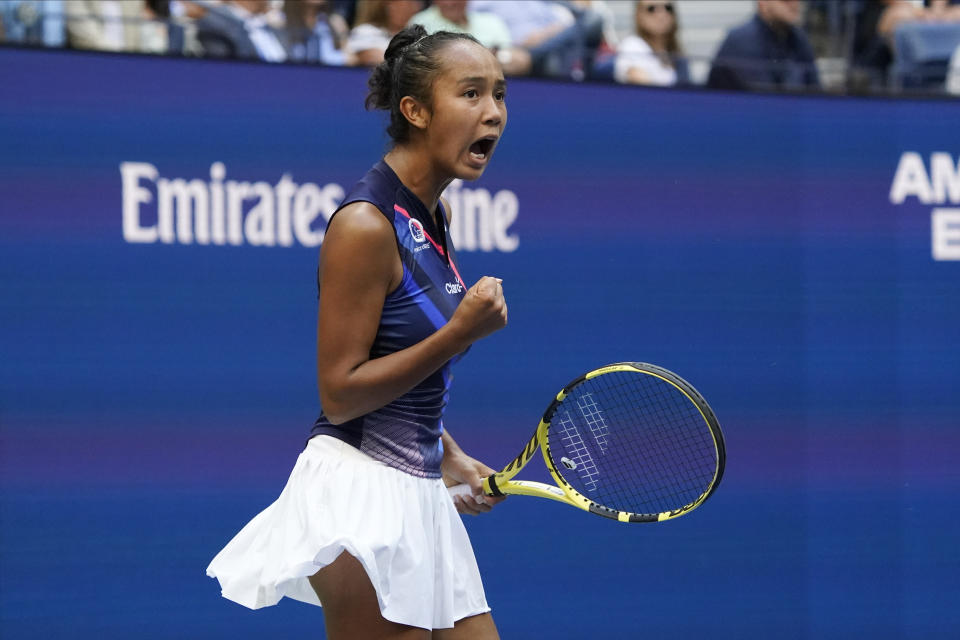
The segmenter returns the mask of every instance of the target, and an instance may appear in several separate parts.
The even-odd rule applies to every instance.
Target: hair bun
[[[368,81],[369,93],[366,100],[366,107],[385,110],[391,110],[395,83],[394,73],[396,64],[406,49],[429,34],[422,25],[416,24],[404,28],[392,38],[384,54],[384,61],[373,70]]]
[[[427,31],[421,24],[415,24],[406,27],[393,36],[384,54],[384,61],[388,63],[392,66],[402,54],[404,50],[424,37],[428,35]]]

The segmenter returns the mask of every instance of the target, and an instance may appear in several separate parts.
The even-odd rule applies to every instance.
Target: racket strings
[[[652,376],[636,376],[642,386],[638,396],[647,398],[646,404],[634,402],[635,410],[629,415],[635,426],[624,433],[632,435],[623,439],[630,444],[627,454],[638,462],[632,466],[624,464],[620,476],[627,484],[631,477],[636,479],[631,487],[631,495],[646,495],[643,504],[654,505],[651,511],[656,512],[678,508],[696,500],[709,485],[716,464],[712,440],[696,407],[672,385]],[[617,393],[626,401],[630,393],[628,385],[619,385]]]
[[[695,502],[711,485],[718,465],[716,447],[709,427],[695,404],[674,386],[653,375],[630,372],[616,372],[598,376],[575,387],[557,408],[548,435],[552,458],[558,471],[577,491],[597,503],[618,510],[641,514],[652,514],[675,510]]]

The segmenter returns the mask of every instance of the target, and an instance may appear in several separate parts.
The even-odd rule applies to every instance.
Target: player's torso
[[[381,160],[346,197],[343,205],[360,200],[373,203],[394,226],[398,253],[403,266],[402,281],[385,299],[376,336],[370,350],[370,358],[378,358],[415,345],[439,330],[451,317],[465,294],[465,287],[450,253],[444,219],[437,220],[418,198],[405,188],[389,167]],[[332,426],[321,414],[311,435],[328,434],[347,441],[374,458],[416,475],[438,476],[442,452],[438,439],[442,431],[442,414],[448,398],[451,361],[407,393],[378,410],[342,425]]]

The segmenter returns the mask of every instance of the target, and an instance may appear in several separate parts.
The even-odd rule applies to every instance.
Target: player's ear
[[[429,110],[421,102],[410,96],[405,96],[400,100],[399,107],[402,114],[413,127],[422,130],[426,128],[429,123],[430,115]]]

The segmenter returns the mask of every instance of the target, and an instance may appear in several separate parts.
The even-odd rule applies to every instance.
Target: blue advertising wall
[[[468,452],[496,467],[510,460],[528,437],[552,393],[588,368],[626,359],[656,363],[683,374],[711,401],[727,436],[728,466],[722,486],[702,509],[667,524],[626,526],[545,501],[512,497],[489,515],[466,521],[503,638],[651,637],[951,638],[960,633],[960,470],[960,126],[960,103],[671,91],[511,79],[508,90],[509,124],[492,164],[480,181],[451,187],[461,271],[468,284],[487,274],[503,278],[510,311],[509,327],[477,344],[459,365],[446,425]],[[208,561],[242,525],[278,495],[319,409],[315,384],[316,256],[326,219],[343,193],[386,149],[382,118],[363,110],[364,71],[0,49],[0,637],[322,637],[321,611],[292,601],[254,613],[220,598],[217,584],[203,575]]]

